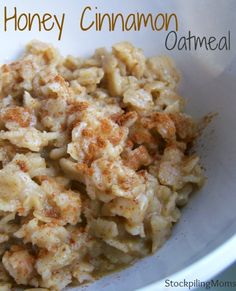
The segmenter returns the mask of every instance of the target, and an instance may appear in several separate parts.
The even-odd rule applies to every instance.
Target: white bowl
[[[63,54],[69,54],[85,56],[91,54],[95,48],[102,46],[110,47],[113,43],[123,40],[131,41],[135,45],[142,48],[147,55],[166,54],[173,56],[183,76],[180,91],[187,100],[187,111],[196,117],[200,117],[210,112],[218,112],[219,114],[208,127],[201,140],[198,150],[202,158],[202,162],[206,170],[207,182],[203,189],[192,196],[188,206],[184,209],[182,219],[174,228],[172,236],[162,248],[154,255],[141,260],[131,267],[120,272],[108,276],[82,289],[91,290],[132,290],[142,288],[142,290],[167,290],[165,278],[180,281],[184,279],[192,281],[198,279],[203,281],[207,280],[221,271],[236,259],[236,213],[235,209],[236,201],[236,93],[236,81],[235,20],[236,2],[232,0],[220,0],[216,1],[206,0],[190,1],[180,0],[176,1],[138,0],[133,1],[121,0],[68,1],[64,0],[37,1],[25,0],[23,1],[2,1],[0,9],[0,16],[1,62],[12,60],[23,50],[25,43],[35,38],[43,41],[50,42],[57,46]],[[91,6],[91,12],[86,14],[87,21],[93,20],[96,5],[98,7],[97,12],[121,13],[126,14],[139,12],[156,14],[160,13],[175,13],[179,21],[179,27],[178,36],[187,35],[189,29],[194,35],[219,37],[231,31],[231,50],[227,51],[199,49],[195,51],[179,51],[175,49],[169,52],[165,48],[165,39],[168,32],[164,31],[159,32],[144,28],[138,32],[123,32],[118,28],[112,32],[108,32],[106,28],[99,32],[92,29],[85,32],[80,29],[80,20],[82,11],[87,6]],[[60,14],[65,13],[65,20],[61,40],[57,40],[59,31],[55,30],[48,32],[36,32],[36,26],[30,31],[16,32],[9,21],[6,33],[3,29],[3,8],[6,4],[8,15],[12,14],[15,5],[19,14],[23,12]]]

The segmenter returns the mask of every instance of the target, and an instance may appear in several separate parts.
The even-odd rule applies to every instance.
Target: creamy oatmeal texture
[[[179,75],[171,59],[164,56],[145,58],[142,51],[125,42],[114,45],[111,52],[101,49],[96,50],[92,58],[82,59],[70,56],[64,58],[50,45],[34,41],[27,46],[25,54],[20,60],[2,66],[0,74],[0,254],[0,289],[8,291],[17,284],[50,290],[61,290],[72,282],[79,284],[91,281],[101,275],[131,263],[137,259],[156,251],[170,235],[172,226],[180,217],[180,208],[188,201],[189,194],[197,187],[201,186],[204,180],[198,156],[189,154],[189,147],[197,135],[197,126],[190,116],[183,113],[184,101],[176,91],[179,80]]]

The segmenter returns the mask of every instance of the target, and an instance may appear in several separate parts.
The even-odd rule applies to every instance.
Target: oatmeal
[[[10,64],[3,65],[0,69],[0,249],[0,289],[10,290],[14,284],[43,288],[37,290],[61,290],[73,281],[80,284],[94,280],[102,273],[104,274],[132,263],[137,259],[156,251],[170,236],[172,226],[180,219],[180,207],[186,204],[191,193],[195,189],[202,186],[204,179],[197,154],[190,154],[188,149],[197,136],[198,127],[191,117],[184,112],[184,99],[177,94],[177,88],[180,77],[172,60],[164,56],[146,58],[141,50],[126,42],[114,45],[111,52],[104,49],[97,49],[92,57],[85,59],[70,56],[63,58],[53,46],[33,40],[28,46],[22,58]]]

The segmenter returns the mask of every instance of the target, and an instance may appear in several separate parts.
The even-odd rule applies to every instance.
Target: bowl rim
[[[196,279],[202,281],[200,282],[205,282],[212,279],[215,276],[224,270],[236,261],[236,253],[232,252],[236,245],[236,234],[235,234],[221,245],[211,252],[202,258],[198,260],[189,266],[169,276],[168,276],[161,280],[136,290],[143,291],[149,291],[174,290],[178,289],[183,291],[186,290],[190,290],[188,287],[165,287],[165,280],[169,279],[170,280],[178,282],[185,280],[189,282],[194,282]],[[196,289],[192,287],[191,290]]]

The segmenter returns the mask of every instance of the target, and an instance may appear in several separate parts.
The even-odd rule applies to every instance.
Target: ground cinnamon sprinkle
[[[23,161],[19,161],[21,160],[15,162],[17,163],[17,164],[23,172],[27,172],[28,170],[28,168],[25,162]]]
[[[5,112],[2,117],[3,121],[14,122],[18,123],[20,127],[27,127],[29,126],[31,121],[30,114],[29,110],[26,109],[21,107],[14,107],[12,108],[8,108]]]

